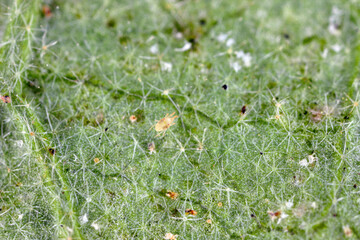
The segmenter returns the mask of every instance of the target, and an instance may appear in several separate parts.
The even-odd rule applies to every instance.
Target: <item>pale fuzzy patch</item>
[[[346,237],[348,237],[348,238],[353,236],[353,233],[351,229],[348,225],[344,226],[343,225],[343,230]]]
[[[150,52],[153,54],[158,54],[159,53],[159,49],[158,44],[155,44],[150,47]]]
[[[232,38],[228,39],[226,42],[226,46],[229,47],[230,47],[235,44],[235,40]]]
[[[293,202],[291,201],[289,201],[285,203],[286,208],[291,209],[293,206]]]
[[[325,58],[323,59],[327,58],[328,53],[328,49],[326,47],[323,52],[321,54],[322,58]]]
[[[251,66],[251,62],[252,58],[250,54],[251,53],[246,53],[243,51],[237,51],[235,52],[234,52],[236,56],[236,58],[242,59],[243,63],[245,67],[249,67]]]
[[[238,62],[230,62],[230,67],[234,69],[235,72],[239,72],[237,71],[241,70],[241,68],[242,68]]]
[[[334,6],[332,9],[332,12],[329,18],[329,24],[328,29],[329,33],[333,35],[338,36],[342,33],[341,32],[338,28],[338,27],[341,23],[341,18],[343,13],[342,10],[341,10]]]
[[[309,155],[307,160],[306,158],[300,161],[299,160],[299,165],[303,167],[307,167],[307,166],[315,164],[318,160],[318,158],[312,154],[313,155]]]
[[[217,37],[216,39],[220,42],[225,42],[229,34],[227,33],[220,33]]]
[[[342,46],[338,44],[334,44],[336,45],[332,45],[331,48],[333,51],[337,53],[341,51],[342,50]]]

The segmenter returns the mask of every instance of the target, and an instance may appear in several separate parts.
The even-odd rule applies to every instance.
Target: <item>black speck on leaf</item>
[[[283,36],[285,39],[290,39],[290,35],[286,33],[284,33]]]
[[[263,152],[260,152],[260,155],[263,155]]]
[[[105,132],[108,131],[108,128],[105,128]]]
[[[221,87],[225,90],[227,90],[228,86],[225,84]]]
[[[116,26],[116,21],[113,19],[109,19],[106,24],[107,24],[107,27],[112,28]]]
[[[50,148],[48,150],[51,156],[52,154],[52,156],[55,155],[56,151],[54,150],[56,149]]]
[[[354,184],[353,187],[356,188],[357,188],[357,184]]]
[[[244,105],[241,110],[241,113],[244,114],[246,113],[246,105]]]
[[[200,19],[199,22],[200,25],[202,26],[206,25],[206,19]]]

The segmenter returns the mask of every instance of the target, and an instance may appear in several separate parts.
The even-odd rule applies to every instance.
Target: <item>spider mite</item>
[[[137,121],[137,117],[135,115],[131,115],[129,119],[131,123],[135,123]]]
[[[148,144],[148,149],[150,153],[150,154],[155,153],[156,153],[155,146],[155,144],[156,143],[152,142]]]
[[[52,15],[52,13],[50,7],[48,5],[44,5],[42,8],[42,12],[43,14],[46,18],[50,18]]]
[[[246,105],[244,105],[241,109],[241,114],[244,115],[245,114],[247,110]]]
[[[195,210],[191,209],[186,209],[185,212],[186,215],[190,215],[189,214],[193,216],[197,215],[197,212]]]
[[[3,96],[0,96],[0,99],[5,103],[11,103],[11,98],[7,95]]]
[[[55,151],[56,153],[55,149],[51,148],[48,149],[49,152],[52,156],[55,155]]]
[[[166,115],[165,117],[160,120],[148,130],[150,130],[154,127],[155,127],[156,132],[160,132],[155,136],[158,137],[162,132],[163,136],[164,136],[168,128],[175,124],[175,123],[172,122],[179,116],[172,116],[176,113],[174,111],[171,115],[167,114]]]
[[[176,199],[177,198],[179,194],[175,192],[169,191],[166,193],[166,196],[172,199]]]

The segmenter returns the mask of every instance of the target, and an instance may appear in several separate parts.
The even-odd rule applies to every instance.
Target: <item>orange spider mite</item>
[[[155,127],[156,132],[160,132],[155,136],[158,137],[162,132],[163,136],[164,136],[166,132],[169,127],[175,124],[173,121],[179,116],[172,116],[176,113],[174,111],[171,115],[167,114],[166,115],[165,117],[160,120],[158,120],[156,124],[152,126],[149,130],[151,130],[155,125]]]

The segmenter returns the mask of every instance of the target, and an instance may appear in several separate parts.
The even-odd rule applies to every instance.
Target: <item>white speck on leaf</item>
[[[293,202],[289,201],[285,203],[286,207],[289,209],[291,209],[293,206]]]
[[[336,45],[331,46],[331,49],[337,53],[341,51],[342,50],[342,46],[338,44],[334,44]]]
[[[162,71],[171,72],[172,70],[172,63],[160,61],[162,62],[160,62],[161,68]]]
[[[217,40],[220,42],[225,42],[228,36],[228,34],[226,33],[222,33],[217,36]]]
[[[251,53],[246,53],[243,51],[238,51],[234,52],[236,56],[236,58],[238,58],[242,59],[243,63],[245,67],[249,67],[251,66],[251,62],[252,58],[250,54]]]
[[[84,215],[80,217],[80,223],[83,224],[87,223],[88,222],[88,218],[86,212]]]
[[[299,162],[300,166],[307,167],[308,165],[308,163],[306,159],[304,159]]]
[[[150,47],[150,52],[153,54],[158,54],[159,51],[158,44],[155,44]]]
[[[330,33],[331,34],[335,36],[338,36],[342,33],[341,32],[336,25],[332,24],[329,24],[328,29],[328,30]]]
[[[234,43],[235,45],[235,40],[232,38],[228,39],[226,42],[226,46],[229,47],[231,47]]]
[[[327,57],[328,53],[328,49],[326,47],[323,52],[321,54],[322,58],[326,59],[325,58]]]
[[[100,228],[98,224],[94,222],[90,225],[96,230],[99,230]]]
[[[181,48],[175,48],[174,50],[177,52],[184,52],[190,50],[192,45],[190,42],[186,42],[184,46]]]
[[[241,70],[241,68],[242,68],[238,62],[230,62],[230,66],[234,69],[235,72],[239,72],[237,71]]]
[[[280,218],[279,218],[277,223],[279,224],[282,220],[283,219],[287,218],[289,215],[283,212],[282,212],[280,216]]]

